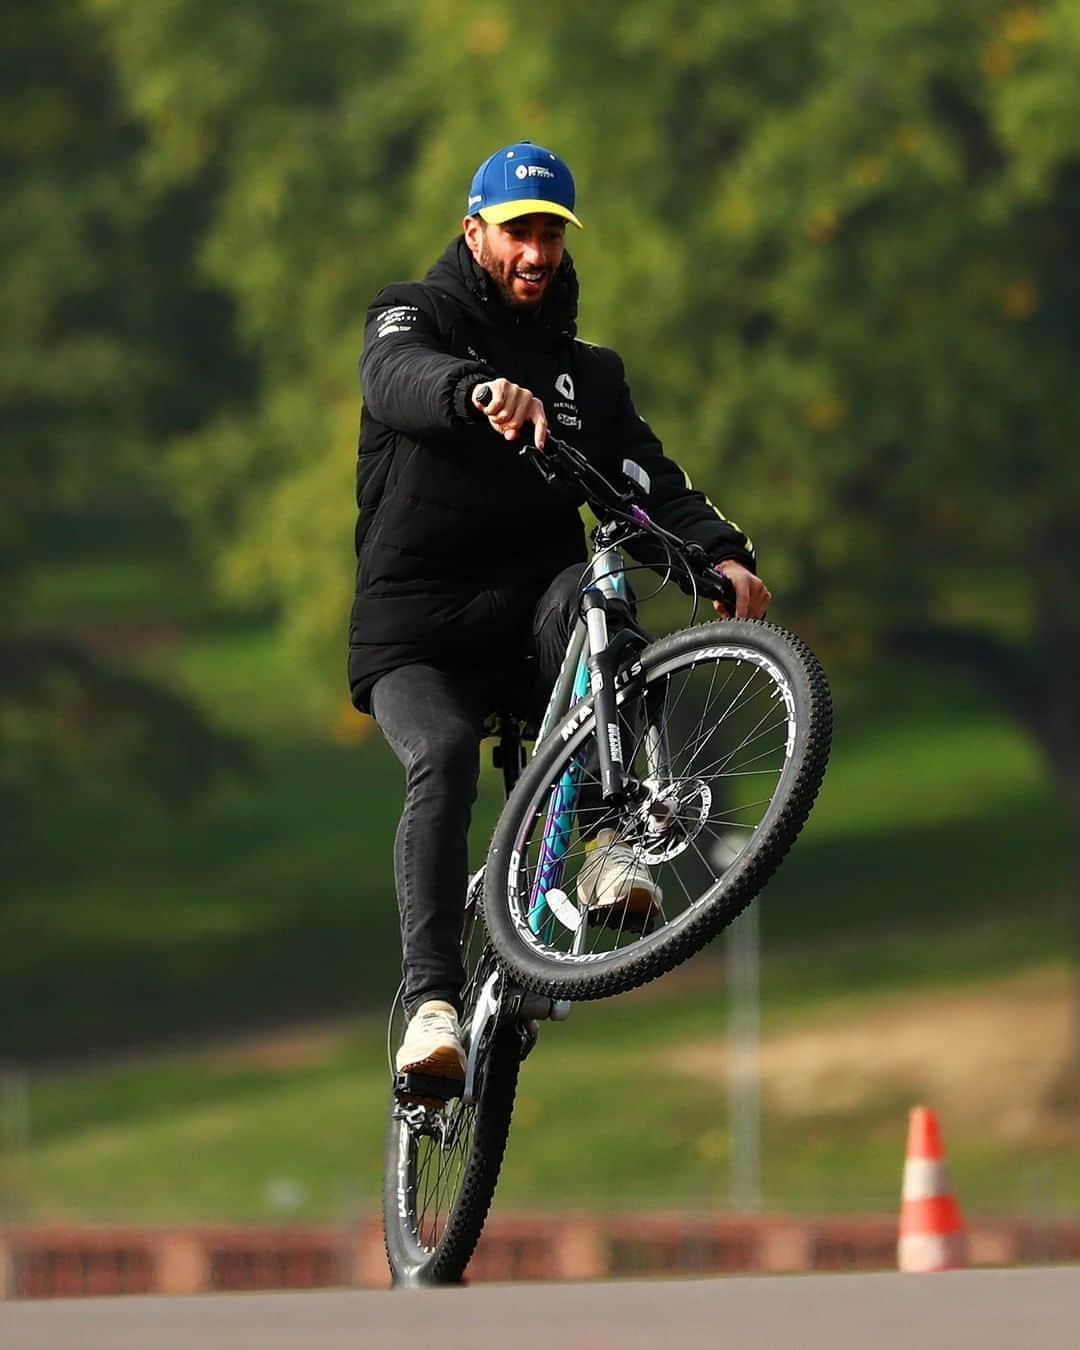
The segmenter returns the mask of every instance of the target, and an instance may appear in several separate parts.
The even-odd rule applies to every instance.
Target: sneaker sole
[[[439,1046],[425,1057],[401,1064],[396,1064],[397,1073],[417,1072],[427,1073],[435,1077],[464,1082],[466,1069],[463,1059],[452,1046]]]
[[[587,906],[590,912],[607,910],[624,907],[634,914],[647,913],[658,910],[662,903],[662,893],[659,887],[650,886],[646,888],[632,888],[628,896],[603,900],[595,899]]]

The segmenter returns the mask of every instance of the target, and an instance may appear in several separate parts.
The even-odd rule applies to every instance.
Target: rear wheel
[[[483,1228],[496,1185],[508,1136],[520,1062],[521,1042],[516,1027],[502,1028],[493,1041],[478,1102],[468,1105],[456,1097],[440,1110],[395,1103],[388,1131],[384,1188],[384,1227],[387,1253],[395,1284],[408,1285],[459,1283]]]
[[[603,997],[640,985],[666,972],[701,948],[756,896],[783,859],[809,814],[826,769],[833,717],[827,681],[818,661],[800,639],[766,623],[729,620],[690,628],[649,646],[619,678],[618,698],[626,794],[616,805],[600,797],[592,700],[580,702],[546,737],[503,808],[487,858],[484,904],[490,940],[514,980],[535,993],[574,1000]],[[620,868],[634,897],[629,903],[601,903],[620,893]],[[595,886],[598,870],[611,885]]]
[[[460,1281],[475,1248],[491,1204],[507,1142],[522,1052],[522,1032],[518,1024],[499,1026],[480,1059],[477,1088],[470,1103],[458,1096],[442,1104],[392,1099],[386,1147],[383,1198],[385,1246],[394,1283],[403,1286],[454,1283]],[[497,968],[478,910],[479,879],[475,880],[467,906],[463,950],[469,981],[463,993],[462,1027],[467,1030],[477,1001]],[[390,1052],[399,1042],[404,1020],[396,1006],[388,1039]]]

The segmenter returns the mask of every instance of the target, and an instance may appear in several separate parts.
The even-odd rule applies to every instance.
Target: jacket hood
[[[532,326],[553,336],[575,337],[579,286],[571,255],[566,251],[540,308],[534,313],[507,306],[491,276],[475,262],[462,234],[449,243],[441,256],[426,273],[425,281],[448,294],[469,309],[480,313],[499,326]]]

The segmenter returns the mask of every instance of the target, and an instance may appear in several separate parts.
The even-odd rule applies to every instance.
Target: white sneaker
[[[455,1080],[464,1080],[466,1066],[466,1055],[462,1044],[458,1015],[451,1003],[433,999],[420,1005],[409,1022],[401,1045],[396,1054],[395,1063],[397,1072],[419,1072]]]
[[[577,883],[579,901],[585,909],[605,908],[624,904],[631,915],[648,915],[662,904],[662,890],[652,879],[649,869],[630,845],[618,842],[614,829],[601,829],[589,850],[590,856],[580,870]]]

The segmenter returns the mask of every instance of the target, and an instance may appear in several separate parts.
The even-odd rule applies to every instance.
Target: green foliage
[[[17,447],[16,483],[101,484],[117,462],[145,473],[155,440],[170,445],[171,491],[207,539],[231,596],[275,605],[327,681],[339,679],[337,652],[349,584],[350,478],[357,405],[354,370],[366,302],[384,281],[419,273],[455,229],[470,168],[498,141],[525,133],[558,146],[576,167],[586,231],[574,242],[584,283],[583,332],[624,349],[642,406],[725,509],[755,529],[776,592],[850,631],[934,610],[954,619],[972,571],[1022,569],[1034,611],[1045,543],[1075,549],[1079,470],[1072,444],[1080,148],[1076,5],[926,0],[903,6],[744,0],[707,8],[681,2],[550,6],[530,18],[528,41],[505,2],[368,6],[350,1],[56,0],[21,12],[13,28],[3,150],[8,183],[0,230],[14,257],[4,364],[8,442]]]
[[[1023,571],[1029,610],[1036,607],[1043,540],[1075,542],[1079,471],[1069,440],[1079,398],[1072,377],[1080,171],[1075,5],[923,0],[906,6],[737,0],[712,8],[680,2],[551,6],[530,16],[527,39],[506,3],[368,6],[344,1],[212,4],[199,0],[99,0],[131,105],[150,133],[139,160],[149,182],[188,185],[208,176],[219,184],[201,253],[204,276],[230,293],[261,378],[255,404],[182,439],[172,458],[181,501],[210,531],[230,593],[273,601],[327,678],[338,679],[336,654],[349,587],[350,470],[358,400],[353,375],[366,302],[382,283],[421,272],[455,228],[470,169],[497,142],[525,134],[560,147],[576,169],[586,230],[573,241],[583,279],[583,333],[624,350],[642,407],[723,508],[755,531],[774,590],[844,638],[931,611],[955,620],[972,573]]]
[[[13,14],[7,35],[0,156],[5,182],[0,228],[7,263],[0,406],[6,448],[4,518],[39,502],[80,503],[104,492],[147,485],[155,441],[195,426],[215,402],[244,388],[244,370],[229,353],[230,306],[224,292],[211,290],[195,273],[191,256],[202,227],[205,183],[194,178],[168,192],[149,189],[139,169],[144,129],[126,105],[103,31],[78,0],[49,0]]]
[[[179,184],[206,173],[223,184],[201,253],[206,276],[235,296],[241,332],[260,372],[260,396],[251,410],[225,414],[177,444],[172,460],[175,490],[215,552],[226,591],[237,599],[274,602],[306,655],[319,657],[312,677],[340,685],[342,635],[351,576],[352,482],[358,408],[355,369],[367,301],[390,276],[412,266],[406,250],[395,247],[395,223],[405,214],[410,162],[433,115],[434,88],[426,95],[408,54],[408,6],[275,3],[133,5],[103,0],[132,104],[152,132],[142,163],[151,181]]]
[[[0,125],[0,167],[6,187],[0,207],[0,239],[5,247],[5,323],[0,343],[0,432],[5,446],[4,491],[0,498],[0,611],[6,630],[0,686],[0,788],[7,810],[43,775],[68,789],[79,779],[132,775],[173,804],[188,799],[239,755],[234,741],[216,734],[194,707],[117,660],[88,649],[82,637],[95,614],[80,611],[58,631],[43,632],[39,582],[89,509],[111,506],[121,528],[153,518],[162,532],[174,523],[158,469],[163,442],[194,428],[220,404],[244,398],[248,370],[231,349],[231,305],[224,292],[196,276],[193,255],[203,224],[205,182],[196,178],[159,188],[144,181],[139,156],[145,132],[124,98],[102,26],[79,0],[48,0],[18,9],[7,25]]]

